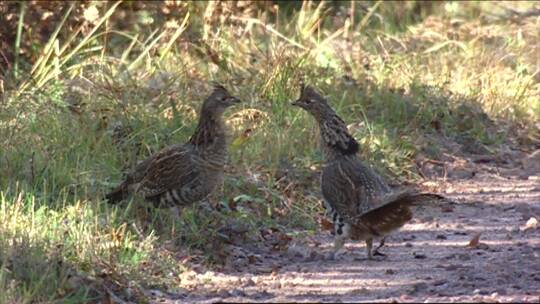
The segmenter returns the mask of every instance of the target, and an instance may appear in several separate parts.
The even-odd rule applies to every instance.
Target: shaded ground
[[[428,190],[442,192],[454,201],[435,205],[420,206],[416,208],[415,218],[398,232],[389,237],[382,251],[388,255],[383,261],[367,261],[363,244],[349,242],[344,253],[338,260],[327,260],[324,254],[330,250],[333,237],[326,231],[312,237],[291,240],[287,250],[274,251],[257,248],[251,249],[236,247],[234,256],[223,272],[202,270],[185,272],[180,289],[166,293],[159,291],[147,291],[159,303],[210,302],[355,302],[359,301],[438,302],[489,301],[540,302],[540,228],[534,226],[534,219],[540,219],[540,172],[531,161],[536,155],[529,155],[512,164],[501,162],[494,166],[493,161],[482,159],[468,162],[469,166],[461,166],[464,171],[473,172],[469,178],[425,182],[422,186]],[[449,165],[454,172],[457,161]],[[472,240],[480,233],[479,243]]]

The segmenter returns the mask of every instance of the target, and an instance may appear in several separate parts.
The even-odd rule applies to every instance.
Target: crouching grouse
[[[350,135],[344,122],[335,112],[321,95],[312,88],[302,86],[300,98],[292,104],[301,107],[312,115],[318,121],[321,137],[321,144],[324,156],[325,162],[321,178],[321,186],[325,207],[333,222],[334,233],[334,257],[348,238],[355,240],[365,240],[368,259],[372,259],[372,244],[374,238],[381,238],[381,247],[384,243],[384,236],[402,226],[413,217],[409,204],[426,200],[443,198],[437,194],[417,193],[408,190],[392,191],[386,182],[370,168],[362,163],[356,156],[359,146],[356,140]]]
[[[235,104],[239,103],[239,99],[233,96],[221,85],[214,84],[214,89],[211,94],[203,103],[197,128],[187,143],[172,145],[152,155],[140,163],[128,174],[123,182],[111,192],[106,195],[106,199],[111,203],[115,203],[127,198],[130,193],[137,193],[149,201],[160,207],[178,207],[186,206],[205,199],[223,182],[223,174],[227,156],[226,136],[222,116],[225,109]]]

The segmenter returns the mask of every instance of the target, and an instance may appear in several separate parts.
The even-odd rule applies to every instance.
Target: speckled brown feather
[[[106,198],[112,203],[125,199],[132,191],[141,195],[147,200],[159,206],[180,205],[188,205],[201,200],[208,196],[222,182],[223,170],[227,157],[227,151],[224,126],[222,120],[224,109],[240,101],[235,97],[229,94],[225,88],[219,85],[214,85],[214,91],[203,103],[197,128],[187,143],[169,146],[152,155],[138,165],[116,189],[107,194]]]
[[[350,135],[344,122],[327,103],[326,99],[319,94],[312,88],[308,87],[302,88],[300,99],[292,103],[303,108],[313,115],[319,125],[321,136],[321,144],[325,159],[325,164],[321,177],[321,188],[324,200],[333,221],[336,238],[335,249],[338,250],[343,244],[345,237],[360,240],[366,240],[368,251],[368,257],[371,258],[371,245],[373,237],[381,237],[402,226],[413,217],[409,205],[426,199],[441,198],[441,196],[432,194],[417,194],[408,190],[393,192],[385,181],[372,169],[361,162],[356,155],[359,147],[355,139]]]

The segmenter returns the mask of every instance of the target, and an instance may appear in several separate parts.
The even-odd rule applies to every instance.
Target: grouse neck
[[[207,115],[201,115],[198,125],[194,133],[191,137],[189,143],[193,144],[194,146],[202,148],[219,145],[221,146],[225,146],[225,139],[224,128],[221,116]]]
[[[323,153],[327,162],[342,158],[355,157],[359,149],[359,144],[350,134],[344,121],[334,113],[331,115],[327,115],[320,118],[319,123],[321,138],[321,142]]]

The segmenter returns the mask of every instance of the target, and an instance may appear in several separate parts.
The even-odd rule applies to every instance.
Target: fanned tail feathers
[[[409,191],[403,191],[388,195],[383,197],[381,202],[378,205],[380,206],[361,215],[358,222],[369,227],[372,232],[376,235],[383,235],[402,226],[407,222],[412,219],[412,212],[409,207],[412,204],[435,200],[445,199],[441,195],[429,193],[413,193]]]

